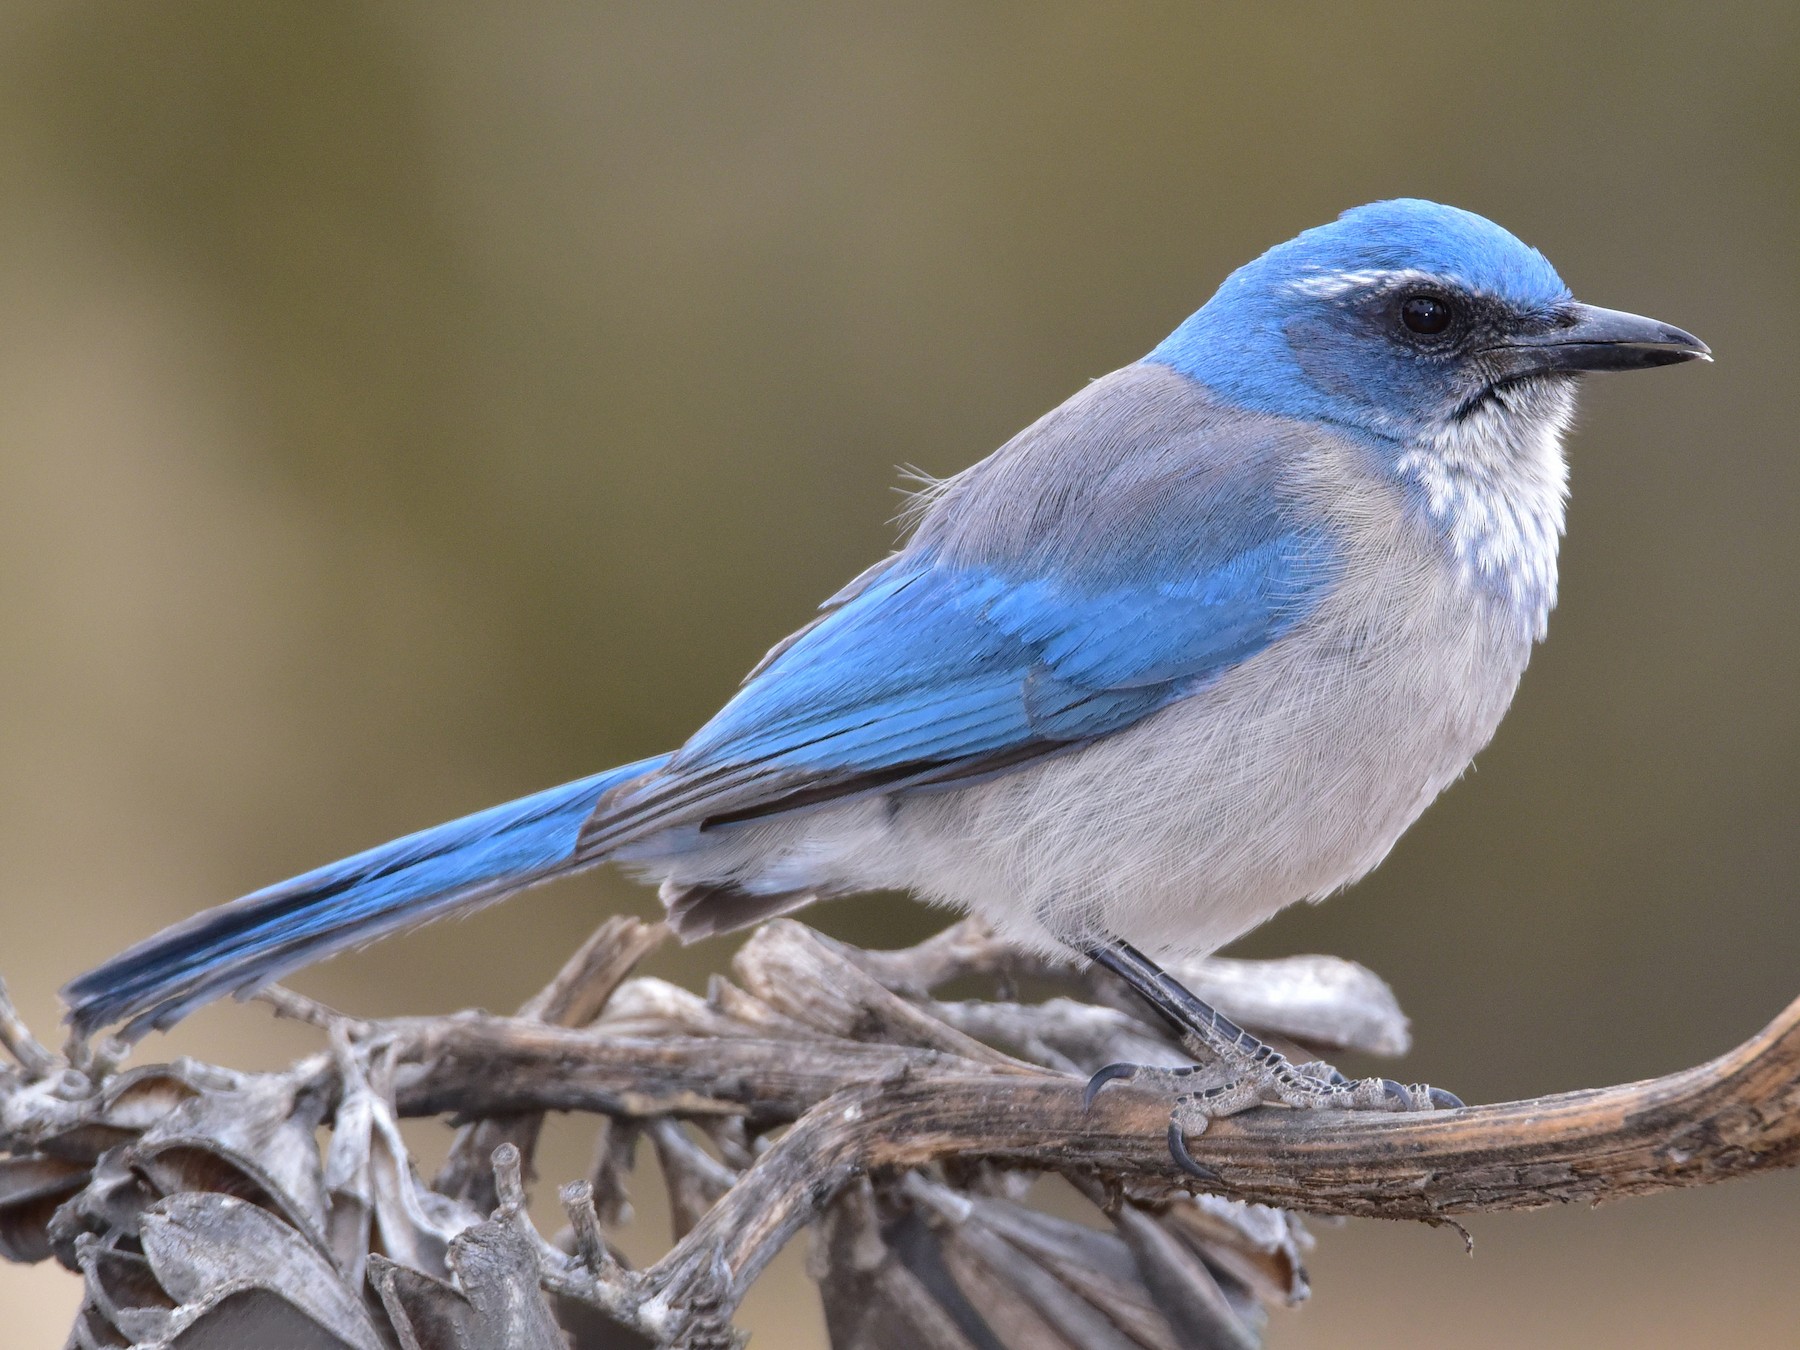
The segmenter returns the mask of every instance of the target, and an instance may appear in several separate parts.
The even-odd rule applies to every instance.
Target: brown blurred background
[[[0,15],[0,967],[47,1034],[59,981],[190,910],[408,830],[679,742],[764,648],[891,541],[896,463],[954,471],[1086,381],[1143,353],[1241,260],[1353,203],[1405,192],[1482,210],[1546,250],[1581,297],[1678,322],[1714,344],[1719,364],[1593,384],[1577,437],[1562,608],[1496,745],[1352,896],[1275,921],[1244,952],[1336,951],[1385,973],[1416,1020],[1417,1049],[1401,1070],[1485,1101],[1657,1074],[1724,1050],[1800,992],[1792,879],[1800,862],[1800,441],[1795,373],[1800,327],[1800,13],[1792,6],[913,6],[11,2]],[[1800,1345],[1800,1184],[1785,1176],[1609,1208],[1474,1221],[1475,1260],[1451,1234],[1367,1223],[1320,1230],[1315,1301],[1270,1328],[1279,1347]],[[307,973],[297,987],[364,1014],[516,1005],[608,910],[652,902],[614,877],[592,877]],[[225,1006],[144,1047],[262,1065],[313,1043],[257,1007]],[[58,1345],[76,1288],[62,1271],[1,1269],[9,1344]],[[760,1345],[816,1347],[820,1325],[792,1254],[750,1306]],[[942,918],[892,900],[815,910],[821,924],[869,943],[916,938]],[[582,1167],[586,1143],[565,1127],[544,1162],[551,1181]],[[728,957],[713,943],[664,964],[696,982]]]

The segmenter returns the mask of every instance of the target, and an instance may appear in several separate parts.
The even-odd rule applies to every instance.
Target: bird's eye
[[[1400,319],[1407,329],[1414,333],[1422,335],[1437,335],[1445,331],[1452,323],[1453,313],[1449,302],[1440,296],[1420,293],[1407,296],[1400,304]]]

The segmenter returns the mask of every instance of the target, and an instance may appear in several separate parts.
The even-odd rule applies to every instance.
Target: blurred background
[[[1486,1101],[1659,1074],[1733,1046],[1800,991],[1793,885],[1800,862],[1800,406],[1800,11],[1790,5],[1685,6],[653,5],[8,1],[0,32],[0,971],[46,1036],[60,981],[189,911],[417,827],[680,742],[764,649],[894,539],[896,464],[953,472],[1094,377],[1143,354],[1242,260],[1355,202],[1420,194],[1486,212],[1547,252],[1580,297],[1688,326],[1714,345],[1719,363],[1591,385],[1576,439],[1562,606],[1496,744],[1351,896],[1283,916],[1238,948],[1249,955],[1326,950],[1366,962],[1394,983],[1418,1033],[1402,1072]],[[1314,1301],[1270,1326],[1272,1347],[1789,1345],[1800,1341],[1800,1184],[1787,1175],[1605,1208],[1474,1220],[1475,1259],[1450,1233],[1366,1222],[1319,1230]],[[649,893],[598,875],[307,972],[296,987],[364,1015],[517,1005],[606,912],[652,910]],[[209,1010],[143,1051],[272,1065],[314,1045],[314,1033],[235,1004]],[[59,1269],[2,1269],[0,1298],[16,1346],[59,1345],[77,1286]],[[749,1306],[760,1345],[817,1347],[821,1324],[792,1253]],[[944,920],[909,904],[844,902],[812,912],[822,926],[868,944],[914,940]],[[697,983],[729,956],[720,942],[664,958],[660,972]],[[550,1182],[581,1170],[587,1142],[565,1127],[542,1160]]]

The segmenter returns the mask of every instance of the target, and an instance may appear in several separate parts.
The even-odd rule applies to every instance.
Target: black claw
[[[1222,1182],[1223,1178],[1217,1171],[1198,1162],[1189,1152],[1181,1126],[1175,1119],[1171,1119],[1168,1128],[1168,1149],[1175,1164],[1183,1171],[1196,1178],[1212,1182]]]
[[[1083,1102],[1084,1112],[1090,1108],[1093,1100],[1105,1085],[1118,1079],[1131,1077],[1137,1072],[1140,1066],[1130,1063],[1118,1062],[1104,1066],[1093,1074],[1084,1089]]]
[[[1462,1109],[1466,1104],[1453,1093],[1435,1087],[1431,1087],[1427,1089],[1429,1099],[1434,1109]]]
[[[1391,1101],[1397,1103],[1400,1110],[1411,1109],[1412,1097],[1405,1086],[1394,1080],[1385,1078],[1381,1080],[1385,1095]]]

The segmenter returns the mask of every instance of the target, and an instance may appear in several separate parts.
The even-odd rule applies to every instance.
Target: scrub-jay
[[[1709,356],[1699,339],[1661,322],[1577,303],[1544,256],[1479,215],[1416,199],[1352,209],[1249,262],[1145,358],[1090,383],[981,462],[918,493],[907,542],[827,600],[817,618],[769,652],[730,701],[681,748],[412,835],[205,912],[152,937],[71,983],[64,992],[78,1034],[124,1019],[127,1039],[343,949],[607,860],[658,883],[674,929],[687,940],[741,927],[831,894],[897,888],[979,915],[1017,943],[1070,949],[1117,973],[1217,1065],[1157,1075],[1177,1096],[1170,1142],[1184,1163],[1183,1131],[1255,1104],[1413,1110],[1457,1103],[1449,1094],[1292,1063],[1215,1013],[1150,960],[1209,953],[1299,899],[1319,900],[1368,872],[1495,732],[1554,602],[1567,479],[1561,444],[1581,372],[1648,368]],[[1089,1091],[1136,1070],[1115,1065],[1095,1076]]]

